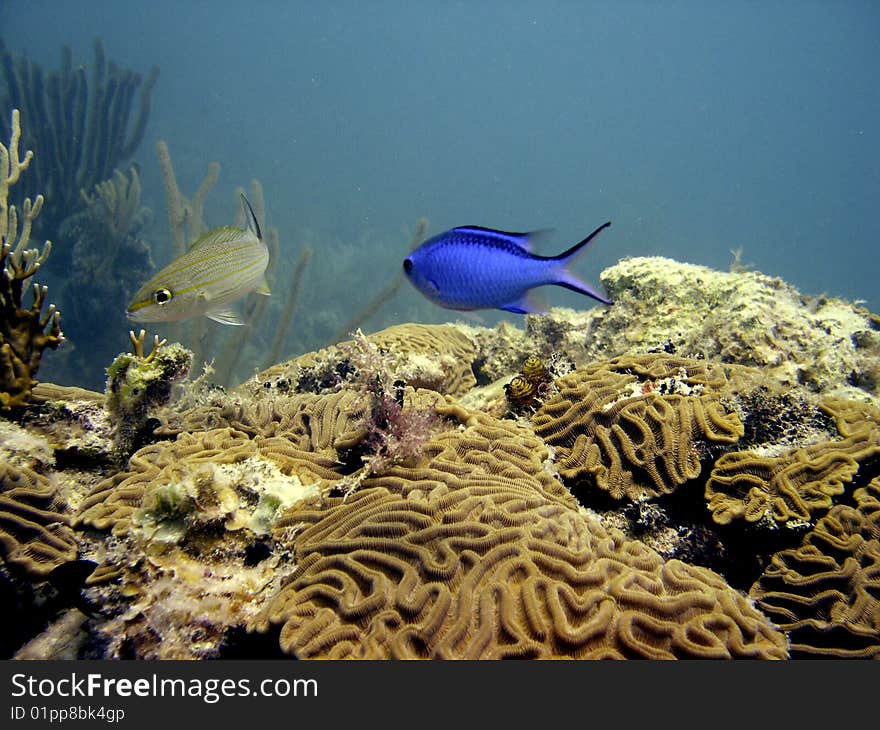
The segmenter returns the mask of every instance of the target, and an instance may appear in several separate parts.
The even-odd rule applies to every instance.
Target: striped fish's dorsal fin
[[[262,241],[262,231],[252,207],[243,194],[241,194],[245,223],[244,229],[233,226],[222,226],[208,231],[204,233],[191,243],[188,250],[193,251],[208,243],[221,244],[233,241],[240,242],[242,230],[252,233],[258,240]]]
[[[538,229],[526,232],[509,232],[478,226],[469,225],[455,228],[455,232],[467,235],[475,235],[482,236],[512,245],[527,253],[532,253],[532,248],[534,241],[550,233],[552,233],[553,229]]]
[[[256,216],[249,202],[246,198],[243,193],[240,193],[245,215],[245,230],[252,232],[256,236],[258,240],[262,240],[262,234],[260,226]]]
[[[208,243],[215,244],[239,240],[241,239],[242,229],[232,226],[223,226],[207,231],[201,235],[194,241],[190,245],[188,251],[194,251]]]

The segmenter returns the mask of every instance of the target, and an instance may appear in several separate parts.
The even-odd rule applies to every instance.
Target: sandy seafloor
[[[521,327],[401,324],[280,363],[231,390],[214,387],[197,364],[181,379],[181,347],[165,344],[151,358],[129,355],[104,394],[41,384],[31,404],[0,419],[2,600],[20,620],[3,635],[3,656],[19,658],[683,658],[880,657],[880,319],[856,302],[803,295],[784,282],[752,271],[722,272],[660,258],[632,258],[604,270],[601,280],[615,305],[526,316]]]

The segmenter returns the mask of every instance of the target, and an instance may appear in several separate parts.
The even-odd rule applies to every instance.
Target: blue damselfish
[[[512,233],[475,226],[467,226],[454,228],[427,240],[404,260],[403,268],[410,281],[427,298],[438,305],[455,310],[470,310],[496,308],[522,314],[541,311],[529,298],[530,289],[544,285],[558,285],[586,295],[606,304],[613,303],[566,269],[579,252],[603,230],[611,225],[610,221],[600,226],[584,239],[558,256],[546,257],[532,254],[530,239],[540,232]]]

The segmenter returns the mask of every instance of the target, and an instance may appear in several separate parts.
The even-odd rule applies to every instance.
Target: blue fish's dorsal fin
[[[245,215],[245,229],[251,232],[256,236],[258,240],[262,240],[262,234],[260,226],[256,216],[249,202],[242,192],[241,194],[241,198]]]
[[[528,253],[532,253],[532,246],[535,240],[548,234],[552,233],[553,229],[538,229],[526,232],[509,232],[478,226],[469,225],[452,229],[454,232],[469,235],[477,235],[487,237],[491,239],[503,241],[509,244],[517,247],[523,251]]]

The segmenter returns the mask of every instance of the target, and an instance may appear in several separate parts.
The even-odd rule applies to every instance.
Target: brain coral
[[[549,451],[529,429],[458,409],[455,413],[465,428],[445,432],[429,442],[424,459],[414,468],[394,467],[382,476],[366,480],[360,490],[348,496],[328,498],[321,507],[291,507],[280,520],[275,531],[298,529],[292,540],[298,567],[290,582],[274,597],[250,627],[261,632],[279,623],[281,648],[297,657],[354,658],[649,657],[786,657],[785,638],[715,573],[674,560],[666,562],[645,546],[606,529],[581,510],[546,467]]]
[[[349,376],[348,369],[363,369],[370,376],[382,371],[390,381],[399,379],[416,389],[424,388],[455,396],[461,396],[476,384],[472,366],[477,354],[476,346],[467,335],[452,325],[426,325],[409,323],[393,326],[369,335],[340,343],[269,368],[244,385],[242,389],[253,390],[253,385],[280,379],[289,379],[296,383],[308,383],[306,390],[320,391],[338,384]]]
[[[571,480],[589,479],[616,499],[651,497],[671,492],[679,485],[698,476],[701,470],[700,460],[712,445],[735,443],[743,434],[743,426],[736,414],[727,410],[720,400],[728,382],[724,367],[700,361],[659,354],[621,357],[582,368],[557,380],[558,394],[544,402],[532,418],[535,432],[556,449],[556,460],[562,475]]]
[[[332,469],[333,461],[326,457],[298,449],[288,439],[256,437],[251,440],[246,434],[227,428],[192,433],[181,433],[174,442],[161,442],[142,448],[131,457],[128,469],[101,481],[82,501],[74,525],[112,531],[116,535],[127,535],[134,521],[142,525],[164,521],[177,530],[180,522],[196,520],[206,524],[221,519],[231,528],[238,528],[245,506],[250,517],[256,517],[261,506],[274,497],[283,500],[276,492],[285,490],[279,482],[290,481],[292,485],[316,485],[317,493],[339,477]],[[222,468],[248,462],[246,470]]]
[[[362,424],[367,414],[370,400],[357,393],[343,390],[325,395],[280,392],[262,387],[249,397],[219,397],[216,402],[195,406],[181,413],[166,413],[164,424],[155,433],[167,437],[193,431],[229,428],[251,436],[284,437],[304,450],[329,452],[341,444],[346,445],[363,434]]]
[[[89,592],[107,610],[94,624],[107,658],[188,659],[218,656],[233,629],[242,627],[294,568],[283,549],[276,551],[270,533],[282,511],[299,502],[315,502],[338,481],[334,458],[300,448],[290,438],[254,436],[228,427],[178,435],[174,441],[164,441],[139,449],[130,459],[127,469],[100,482],[84,499],[75,520],[86,557],[100,563],[87,582]],[[111,539],[94,531],[111,532]]]
[[[69,517],[64,513],[65,506],[59,497],[53,484],[44,476],[24,466],[14,466],[0,463],[0,554],[5,562],[12,563],[37,576],[44,576],[62,563],[76,559],[77,544],[69,525]]]
[[[768,454],[764,448],[726,453],[717,460],[705,487],[705,494],[713,519],[720,524],[727,524],[738,518],[754,524],[762,521],[769,525],[811,522],[815,514],[830,508],[835,497],[840,496],[859,470],[861,464],[880,454],[880,411],[863,403],[829,399],[820,409],[833,418],[840,438]]]
[[[724,454],[717,460],[705,488],[705,494],[713,519],[720,524],[728,524],[738,517],[750,522],[767,521],[771,524],[792,521],[809,522],[816,511],[831,508],[833,497],[843,494],[845,486],[858,470],[858,463],[848,451],[860,449],[861,445],[849,439],[843,442],[822,443],[790,451],[780,456],[764,457],[749,451],[741,451]]]
[[[750,592],[760,608],[790,636],[792,656],[857,657],[880,658],[880,515],[880,477],[876,477],[867,487],[856,490],[854,496],[857,506],[836,505],[825,517],[821,518],[799,547],[778,552]]]

